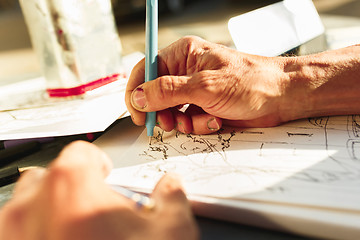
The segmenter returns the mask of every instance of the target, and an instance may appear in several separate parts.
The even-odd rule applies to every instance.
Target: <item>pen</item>
[[[158,40],[158,0],[146,0],[146,36],[145,43],[146,41],[145,54],[145,82],[153,80],[157,78],[157,62],[158,52],[157,48]],[[145,125],[147,129],[147,136],[153,136],[154,128],[156,124],[156,112],[147,112],[146,115],[146,120]]]
[[[37,151],[41,149],[41,145],[42,144],[37,141],[33,141],[31,142],[27,142],[11,147],[10,147],[0,150],[0,167],[6,165],[12,161],[28,155]]]
[[[142,194],[135,192],[132,191],[119,185],[111,184],[110,185],[110,186],[113,190],[122,195],[136,202],[137,207],[141,209],[148,210],[153,210],[155,206],[155,203],[153,199]]]

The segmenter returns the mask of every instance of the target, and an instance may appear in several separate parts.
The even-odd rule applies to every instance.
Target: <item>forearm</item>
[[[288,76],[288,84],[281,112],[290,114],[284,118],[291,120],[301,118],[330,115],[360,114],[360,45],[350,47],[337,50],[329,51],[318,54],[293,58],[289,58],[285,60],[284,71]]]

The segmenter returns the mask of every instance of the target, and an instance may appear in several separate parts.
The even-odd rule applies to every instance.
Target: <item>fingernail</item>
[[[133,104],[135,108],[142,109],[143,109],[147,106],[147,102],[146,97],[142,88],[137,88],[132,94],[132,104]]]
[[[212,131],[216,131],[220,129],[220,127],[217,122],[215,118],[211,118],[207,123],[208,129]]]

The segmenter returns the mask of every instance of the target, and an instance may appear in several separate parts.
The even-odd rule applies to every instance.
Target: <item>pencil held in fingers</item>
[[[156,79],[158,74],[157,70],[158,64],[158,4],[158,0],[146,0],[146,36],[145,43],[146,41],[145,58],[145,82],[147,82]],[[156,112],[147,112],[146,115],[146,120],[145,124],[147,129],[147,136],[153,136],[154,128],[156,124]]]

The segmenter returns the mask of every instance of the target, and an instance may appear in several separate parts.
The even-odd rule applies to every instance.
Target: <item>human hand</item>
[[[283,71],[283,58],[268,58],[241,53],[223,46],[205,41],[196,37],[186,37],[159,51],[158,62],[158,78],[144,84],[144,60],[138,63],[133,70],[126,89],[126,103],[134,123],[138,125],[145,125],[145,112],[157,111],[157,121],[159,126],[168,132],[174,128],[184,133],[206,134],[219,130],[222,124],[237,126],[256,126],[260,127],[275,126],[288,119],[279,112],[280,105],[287,78]],[[186,104],[191,104],[185,112],[179,111],[178,107]]]
[[[157,111],[157,121],[159,126],[167,132],[175,128],[184,133],[206,134],[216,131],[223,125],[227,125],[239,127],[269,127],[278,125],[285,122],[302,118],[335,115],[359,114],[360,110],[359,86],[360,62],[358,57],[360,53],[360,44],[344,48],[304,56],[292,57],[265,57],[246,54],[194,37],[184,37],[158,53],[158,78],[144,84],[144,60],[138,63],[133,70],[126,89],[126,104],[135,125],[145,125],[145,112]],[[185,112],[178,109],[185,104],[190,104]]]
[[[109,239],[198,239],[198,231],[188,202],[177,179],[171,176],[166,176],[159,181],[152,194],[152,198],[157,202],[154,211],[144,211],[136,207],[136,203],[113,191],[109,186],[105,184],[104,179],[111,169],[111,162],[107,156],[94,145],[84,142],[75,142],[66,147],[50,166],[48,170],[41,168],[25,172],[16,185],[13,197],[0,211],[0,239],[7,240],[19,239],[24,240],[55,239],[59,240],[84,239],[90,240]]]

